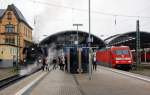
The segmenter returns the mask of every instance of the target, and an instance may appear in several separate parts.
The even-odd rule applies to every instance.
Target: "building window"
[[[27,27],[26,29],[26,38],[27,36]]]
[[[10,54],[12,54],[12,48],[10,48]]]
[[[12,19],[12,16],[11,12],[8,12],[7,15],[7,19],[10,20]]]
[[[25,36],[25,32],[26,28],[24,26],[24,34]]]
[[[15,44],[15,38],[13,37],[6,37],[5,39],[5,43],[8,44]]]
[[[27,31],[27,39],[28,37],[28,29]]]
[[[6,26],[6,32],[10,32],[8,33],[13,32],[15,31],[15,29],[14,25],[10,24],[9,24],[7,25]]]
[[[17,52],[16,48],[13,48],[13,54],[16,54],[16,50]]]

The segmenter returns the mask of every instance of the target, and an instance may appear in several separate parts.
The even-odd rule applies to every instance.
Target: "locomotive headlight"
[[[26,62],[26,59],[22,60],[25,62]]]
[[[119,63],[119,61],[116,61],[116,63]]]
[[[35,48],[32,48],[32,52],[34,49]]]
[[[41,63],[43,61],[40,59],[38,59],[38,63]]]
[[[131,60],[129,60],[128,63],[131,63]]]

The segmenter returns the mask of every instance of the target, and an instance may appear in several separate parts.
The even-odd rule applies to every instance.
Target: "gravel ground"
[[[150,78],[150,69],[140,69],[136,70],[131,70],[130,72],[142,75],[147,76],[149,76]]]
[[[149,76],[150,78],[150,64],[141,64],[143,65],[139,65],[137,69],[133,70],[130,71],[130,72],[142,75],[147,76]]]
[[[7,78],[16,74],[18,73],[16,72],[14,72],[12,68],[10,68],[4,69],[0,68],[0,80]]]

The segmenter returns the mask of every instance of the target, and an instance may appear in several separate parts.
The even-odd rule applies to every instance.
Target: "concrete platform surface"
[[[108,68],[102,67],[98,67],[97,71],[93,71],[92,75],[92,79],[90,81],[88,74],[69,74],[65,72],[58,70],[54,70],[52,71],[42,80],[34,87],[24,95],[150,95],[150,82],[139,79],[125,75],[106,69]]]
[[[49,73],[42,81],[37,84],[38,85],[34,87],[30,93],[28,92],[24,95],[82,95],[78,87],[78,86],[75,81],[73,75],[69,74],[66,73],[62,71],[57,69],[58,70],[54,70]]]
[[[78,80],[78,84],[79,83],[81,88],[84,93],[83,95],[150,95],[150,82],[144,81],[140,79],[135,78],[114,72],[111,71],[104,67],[98,67],[97,71],[92,73],[92,80],[88,80],[88,75],[76,75],[76,79]]]

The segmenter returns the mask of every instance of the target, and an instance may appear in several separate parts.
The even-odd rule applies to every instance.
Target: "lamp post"
[[[79,32],[78,28],[79,26],[83,26],[83,24],[73,24],[73,26],[77,26],[77,40],[75,41],[78,41],[74,44],[77,44],[78,47],[79,39],[78,32]]]
[[[141,58],[140,51],[141,53],[140,48],[140,29],[139,20],[137,20],[136,25],[136,69],[141,62]]]
[[[77,46],[78,58],[79,71],[80,74],[82,70],[80,58],[81,58],[80,54],[81,56],[80,51],[78,47],[79,43],[79,37],[78,32],[79,32],[78,28],[79,26],[83,26],[83,24],[73,24],[73,26],[77,26],[77,39],[75,43]]]
[[[91,80],[92,72],[92,68],[91,55],[91,1],[89,0],[89,35],[88,39],[89,51],[89,80]]]

